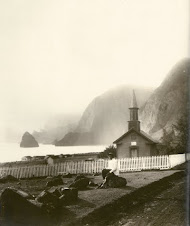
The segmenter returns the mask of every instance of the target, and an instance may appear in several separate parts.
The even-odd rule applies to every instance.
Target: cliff
[[[139,118],[141,122],[141,129],[150,134],[153,138],[160,139],[163,129],[170,130],[173,123],[174,125],[178,119],[187,112],[188,104],[188,88],[190,72],[190,59],[186,58],[177,63],[171,70],[158,88],[153,93],[153,89],[147,89],[140,87],[133,87],[125,85],[112,89],[97,97],[88,105],[81,118],[76,129],[73,133],[66,134],[64,138],[57,142],[57,145],[80,145],[109,144],[128,130],[129,110],[129,105],[130,105],[132,89],[134,89],[136,94],[138,105],[140,109],[139,114]]]
[[[188,108],[188,88],[190,72],[190,59],[183,59],[174,66],[168,74],[165,79],[162,83],[153,93],[147,101],[140,110],[141,128],[155,138],[159,139],[162,135],[163,129],[169,130],[173,124],[175,124],[178,119],[187,112]]]
[[[66,134],[64,138],[56,143],[56,145],[84,145],[107,144],[112,143],[115,139],[127,131],[128,126],[127,122],[129,118],[129,107],[131,99],[132,89],[135,89],[136,95],[138,98],[138,105],[142,106],[151,94],[153,90],[152,88],[133,87],[128,85],[124,85],[110,90],[97,97],[88,105],[83,114],[80,120],[76,129],[73,133]]]

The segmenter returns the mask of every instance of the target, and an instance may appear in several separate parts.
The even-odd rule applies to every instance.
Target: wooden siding
[[[134,132],[133,131],[133,135],[135,133],[136,137],[137,146],[138,152],[138,157],[153,156],[156,154],[156,145],[150,145],[146,139],[141,136]],[[122,137],[124,138],[118,143],[121,143],[117,145],[117,150],[116,152],[117,158],[129,158],[131,157],[130,153],[131,141],[131,134],[127,135],[129,136]]]

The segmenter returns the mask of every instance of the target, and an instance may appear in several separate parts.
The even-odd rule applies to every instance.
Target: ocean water
[[[23,156],[44,156],[50,154],[58,155],[61,154],[71,154],[80,153],[97,152],[101,152],[109,145],[102,146],[96,145],[98,146],[66,146],[56,147],[53,145],[44,145],[40,144],[39,147],[35,148],[20,148],[19,144],[17,143],[0,143],[0,160],[1,164],[3,162],[20,161]]]

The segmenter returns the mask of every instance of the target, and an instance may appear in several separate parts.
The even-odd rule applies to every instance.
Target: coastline
[[[85,153],[102,152],[108,145],[78,146],[62,146],[46,145],[40,144],[40,146],[35,148],[20,148],[19,143],[0,143],[0,163],[11,162],[16,162],[21,161],[21,158],[25,156],[41,156],[52,155],[79,154]]]

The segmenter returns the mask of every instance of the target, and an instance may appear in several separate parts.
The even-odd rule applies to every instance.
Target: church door
[[[134,149],[131,149],[131,156],[132,158],[137,157],[138,157],[138,150],[136,148],[132,148]]]

